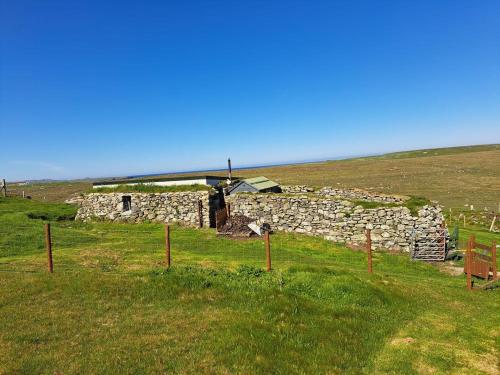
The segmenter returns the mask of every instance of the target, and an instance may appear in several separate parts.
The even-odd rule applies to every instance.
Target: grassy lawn
[[[10,374],[137,373],[330,373],[346,374],[373,373],[413,373],[498,374],[499,339],[498,318],[498,290],[466,292],[464,275],[451,276],[428,264],[410,261],[407,256],[377,252],[374,256],[374,275],[366,273],[366,255],[320,239],[297,235],[273,234],[272,239],[273,272],[265,273],[264,243],[259,239],[233,240],[217,237],[212,229],[197,230],[176,226],[172,229],[172,269],[164,268],[163,227],[155,224],[130,225],[105,223],[83,224],[68,220],[75,211],[71,206],[16,199],[0,199],[0,373]],[[55,274],[47,274],[43,238],[43,221],[52,220]]]

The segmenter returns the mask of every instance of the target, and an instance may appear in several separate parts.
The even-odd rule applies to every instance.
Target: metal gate
[[[412,260],[413,259],[428,261],[444,261],[446,256],[446,243],[447,229],[444,227],[440,228],[419,229],[412,232],[412,238],[410,251]]]

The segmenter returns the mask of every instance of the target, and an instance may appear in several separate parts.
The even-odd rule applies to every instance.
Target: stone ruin
[[[242,215],[259,224],[269,224],[274,231],[293,232],[322,237],[329,240],[350,245],[359,245],[365,242],[365,229],[371,229],[373,249],[382,248],[409,252],[412,248],[412,240],[417,237],[421,239],[443,230],[445,223],[441,208],[435,204],[424,206],[416,213],[412,213],[404,204],[408,197],[379,194],[357,189],[341,189],[326,187],[316,190],[306,186],[282,186],[283,193],[240,193],[224,197],[214,190],[210,191],[153,193],[89,193],[80,200],[76,219],[85,221],[96,220],[104,220],[124,222],[178,222],[191,226],[199,226],[201,220],[203,227],[215,227],[215,212],[229,202],[231,209],[231,215]],[[375,202],[379,204],[373,208],[364,208],[358,201]],[[124,203],[126,198],[131,204]]]

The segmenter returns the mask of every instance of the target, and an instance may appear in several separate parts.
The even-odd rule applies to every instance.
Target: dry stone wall
[[[362,244],[365,240],[365,229],[372,229],[372,243],[374,248],[385,248],[395,250],[409,251],[414,231],[418,231],[426,235],[429,229],[439,229],[444,221],[440,208],[436,206],[426,206],[421,209],[417,216],[413,216],[407,207],[382,207],[370,209],[366,209],[347,200],[343,200],[332,197],[313,194],[282,195],[278,194],[254,194],[242,193],[226,197],[226,201],[230,202],[232,213],[245,215],[255,220],[260,224],[266,223],[270,224],[273,230],[317,235],[336,242],[354,244]]]
[[[422,208],[417,215],[413,215],[408,208],[402,206],[392,207],[380,203],[380,207],[368,209],[338,195],[322,194],[318,191],[313,193],[263,194],[241,193],[224,197],[230,203],[232,214],[239,214],[247,216],[260,224],[267,223],[276,231],[295,232],[318,236],[337,242],[359,245],[365,242],[365,229],[372,229],[372,247],[409,251],[414,237],[432,236],[432,231],[440,230],[445,221],[439,206],[429,205]],[[180,222],[186,225],[195,226],[199,225],[198,202],[202,201],[202,218],[204,227],[214,226],[215,210],[221,205],[218,194],[214,191],[201,191],[195,192],[143,193],[91,193],[84,196],[79,202],[77,220],[89,221],[94,219],[122,222]],[[123,196],[131,196],[131,210],[124,210]],[[377,201],[377,196],[365,194],[365,200]],[[353,200],[362,200],[357,194]]]
[[[302,193],[306,193],[313,192],[314,188],[309,186],[303,185],[281,185],[282,192],[285,193],[291,194]]]
[[[312,187],[304,185],[285,185],[281,187],[283,193],[292,194],[314,193],[319,195],[335,197],[340,199],[369,201],[387,203],[403,203],[410,198],[409,197],[383,194],[360,189],[345,189],[326,186],[316,190]]]
[[[99,220],[105,220],[121,222],[142,222],[146,221],[167,223],[172,222],[178,222],[192,226],[199,226],[198,202],[202,201],[202,218],[204,226],[209,226],[214,216],[214,211],[218,204],[218,196],[215,192],[203,191],[196,192],[143,193],[92,193],[85,195],[80,204],[76,219],[84,221]],[[131,209],[124,211],[122,196],[131,196]]]
[[[388,195],[380,193],[375,193],[360,189],[342,189],[330,187],[324,187],[319,190],[316,193],[320,195],[336,197],[352,200],[358,200],[378,202],[387,203],[402,203],[408,199],[408,197],[392,195]]]

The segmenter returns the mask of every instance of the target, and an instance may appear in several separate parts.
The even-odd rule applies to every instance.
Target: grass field
[[[476,210],[482,210],[486,207],[490,210],[497,210],[500,203],[500,144],[402,152],[373,157],[315,163],[289,165],[255,169],[235,170],[235,174],[242,177],[263,175],[283,184],[303,184],[315,186],[331,186],[369,189],[377,192],[421,196],[438,201],[446,207],[462,208],[467,204],[473,204]],[[90,182],[71,182],[52,184],[39,184],[17,187],[17,191],[24,190],[35,198],[40,199],[44,198],[49,201],[64,201],[71,193],[87,191],[90,187]],[[210,174],[223,175],[226,172],[210,172]]]
[[[374,275],[366,273],[366,255],[320,239],[296,235],[276,234],[272,236],[273,273],[262,272],[265,263],[263,242],[259,239],[239,241],[216,237],[214,231],[174,227],[172,231],[172,269],[165,270],[163,255],[163,229],[161,225],[147,224],[136,225],[104,223],[84,224],[68,220],[75,210],[72,206],[8,198],[0,201],[0,374],[73,374],[80,373],[119,374],[146,373],[237,373],[429,374],[498,374],[499,343],[498,310],[498,291],[466,292],[464,275],[451,276],[434,266],[409,260],[406,255],[374,254]],[[43,219],[52,221],[55,274],[47,274],[43,238]]]

